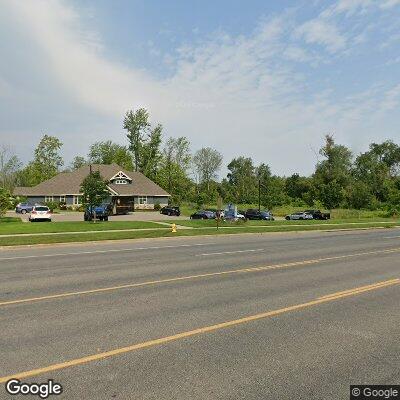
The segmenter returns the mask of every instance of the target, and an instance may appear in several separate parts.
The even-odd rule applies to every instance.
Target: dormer
[[[131,184],[132,183],[132,179],[122,171],[119,171],[118,173],[113,176],[110,180],[110,184],[111,183],[119,185]]]

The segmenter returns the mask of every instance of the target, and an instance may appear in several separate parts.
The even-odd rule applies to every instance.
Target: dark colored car
[[[18,213],[24,214],[28,213],[32,211],[34,207],[34,205],[27,202],[23,202],[25,203],[19,203],[16,205],[15,212]]]
[[[87,221],[91,221],[95,219],[97,219],[101,221],[108,221],[109,217],[110,214],[111,216],[112,210],[112,206],[109,204],[102,204],[99,206],[88,206],[85,211],[84,216],[84,220]]]
[[[330,219],[330,213],[324,213],[319,210],[305,210],[304,212],[308,214],[311,214],[315,220],[326,220]]]
[[[166,206],[162,208],[161,207],[160,214],[162,214],[172,216],[180,216],[181,212],[180,213],[180,208],[176,206]]]
[[[257,209],[248,209],[245,214],[246,219],[251,220],[269,220],[273,221],[274,219],[273,214],[270,212],[265,210],[260,211]]]
[[[194,213],[190,216],[190,219],[215,219],[216,215],[215,212],[206,210],[202,210]]]

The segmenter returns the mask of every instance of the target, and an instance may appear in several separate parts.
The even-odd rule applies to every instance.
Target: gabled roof
[[[16,187],[14,190],[14,195],[28,196],[77,195],[80,193],[80,186],[84,179],[90,172],[90,166],[84,166],[72,172],[62,172],[52,178],[33,187]],[[111,189],[120,195],[129,195],[136,196],[140,195],[157,196],[170,196],[167,192],[151,180],[139,172],[128,171],[116,164],[107,165],[101,164],[94,164],[91,171],[99,171],[101,176],[108,181],[120,172],[132,179],[132,184],[119,185],[117,184],[108,184]]]

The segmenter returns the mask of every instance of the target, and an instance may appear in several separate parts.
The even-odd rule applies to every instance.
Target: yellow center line
[[[104,352],[91,355],[52,365],[45,367],[18,373],[0,378],[0,383],[4,383],[11,379],[23,379],[42,374],[80,365],[131,352],[155,346],[201,334],[208,333],[222,329],[235,326],[254,321],[267,318],[294,311],[325,303],[366,292],[379,289],[400,283],[400,279],[392,279],[390,280],[352,289],[348,291],[338,292],[304,303],[294,305],[279,309],[253,315],[234,320],[228,321],[213,325],[203,327],[169,336],[159,338]]]
[[[249,273],[300,266],[324,262],[363,256],[370,255],[399,252],[400,248],[395,248],[391,249],[357,253],[321,258],[271,265],[238,269],[216,272],[192,275],[155,280],[121,285],[110,287],[91,289],[82,291],[68,292],[50,295],[6,301],[0,301],[0,307],[3,306],[41,301],[75,296],[82,295],[86,295],[139,287],[169,283],[190,280],[213,277],[218,277],[242,273]]]

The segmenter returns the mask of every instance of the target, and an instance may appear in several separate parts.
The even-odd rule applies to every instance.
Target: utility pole
[[[93,210],[92,199],[91,195],[89,199],[90,205],[89,203],[90,211],[90,215],[92,218],[92,211],[93,213],[93,220],[95,224],[96,216],[94,211]],[[91,177],[92,174],[92,164],[89,164],[89,173]]]
[[[261,207],[261,179],[258,179],[258,210],[260,213]]]

